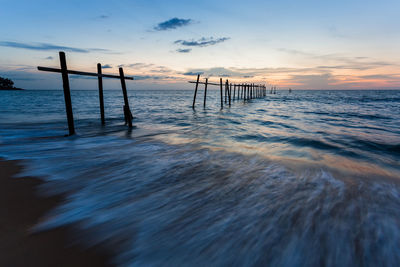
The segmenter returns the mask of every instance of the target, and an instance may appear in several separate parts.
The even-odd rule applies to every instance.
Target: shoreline
[[[72,242],[73,232],[72,226],[62,227],[46,231],[35,233],[31,232],[32,227],[36,225],[42,218],[45,214],[58,205],[63,200],[64,196],[41,197],[36,194],[38,186],[44,182],[38,178],[32,177],[14,178],[22,169],[21,165],[19,161],[9,161],[0,158],[0,215],[0,237],[0,266],[112,266],[110,262],[111,256],[101,247],[84,248]]]

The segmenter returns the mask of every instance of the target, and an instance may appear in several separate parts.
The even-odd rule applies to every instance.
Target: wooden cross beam
[[[91,76],[95,77],[114,78],[121,79],[121,76],[117,75],[105,74],[100,73],[95,73],[79,71],[71,70],[67,70],[67,73],[70,74],[76,75]],[[60,73],[62,72],[62,69],[52,68],[48,67],[44,67],[38,66],[38,70],[41,71],[51,72]],[[127,80],[134,80],[134,78],[132,77],[128,77],[124,76],[124,79]]]

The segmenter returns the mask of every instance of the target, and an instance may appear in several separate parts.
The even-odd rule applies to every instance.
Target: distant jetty
[[[14,86],[14,82],[11,80],[7,78],[4,78],[0,77],[0,90],[23,90],[23,89],[15,87]]]

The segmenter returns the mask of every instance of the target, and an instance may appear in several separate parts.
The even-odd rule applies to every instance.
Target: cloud
[[[51,56],[49,56],[44,59],[49,60],[53,60],[55,58]]]
[[[27,82],[38,81],[43,80],[43,75],[42,75],[38,73],[34,73],[27,71],[30,68],[18,68],[20,69],[12,70],[8,70],[0,69],[0,76],[3,77],[9,78],[14,81],[23,81]]]
[[[261,73],[263,74],[266,72],[262,70],[253,69],[249,69],[229,68],[219,67],[216,67],[212,68],[194,69],[190,69],[182,75],[189,76],[200,74],[203,75],[210,77],[232,77],[245,78],[252,77],[256,75]]]
[[[177,49],[176,51],[180,53],[188,53],[192,51],[192,49]]]
[[[205,73],[203,72],[192,72],[191,71],[183,73],[183,75],[188,76],[202,75]]]
[[[98,52],[110,52],[110,50],[97,48],[89,48],[87,49],[56,45],[47,43],[37,43],[33,44],[16,42],[12,42],[2,41],[1,43],[0,41],[0,46],[7,47],[32,50],[39,51],[64,51],[81,53]]]
[[[179,44],[184,46],[197,47],[203,47],[215,45],[226,41],[230,39],[229,37],[218,38],[216,39],[212,37],[208,38],[207,38],[204,37],[197,40],[191,39],[193,40],[178,40],[173,43],[175,44]]]
[[[278,48],[277,50],[294,56],[300,56],[304,57],[321,62],[321,60],[324,64],[331,63],[330,65],[322,65],[313,68],[316,69],[326,69],[331,70],[338,69],[361,70],[376,69],[374,68],[394,65],[393,63],[382,61],[378,61],[368,57],[362,56],[347,56],[339,54],[320,54],[293,49],[282,48]]]
[[[360,78],[365,79],[379,79],[388,80],[395,79],[399,79],[400,77],[396,75],[386,74],[377,74],[373,75],[367,75],[359,76]]]
[[[137,80],[162,80],[175,79],[175,77],[159,75],[133,75],[134,79]]]
[[[90,76],[73,75],[69,75],[69,79],[70,78],[74,80],[95,80],[96,78],[96,80],[99,78]]]
[[[162,22],[158,24],[154,28],[154,30],[158,31],[162,31],[174,29],[181,27],[187,26],[193,23],[193,20],[189,19],[180,19],[175,17],[169,20]]]
[[[106,64],[102,66],[102,69],[108,69],[113,67],[109,64]]]
[[[331,74],[329,73],[325,73],[327,74],[304,75],[292,75],[290,76],[290,80],[296,84],[307,89],[314,89],[331,88],[335,87],[339,80]]]
[[[119,67],[136,68],[140,69],[145,68],[150,68],[154,66],[154,64],[140,63],[132,63],[130,64],[121,64],[117,66]]]

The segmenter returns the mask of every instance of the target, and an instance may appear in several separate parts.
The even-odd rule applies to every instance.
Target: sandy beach
[[[38,233],[32,233],[31,228],[41,219],[43,215],[63,200],[62,196],[44,198],[37,195],[37,186],[42,183],[40,179],[32,177],[20,178],[13,178],[22,168],[20,163],[16,161],[5,161],[0,159],[0,214],[2,214],[0,218],[0,266],[110,266],[108,257],[101,248],[97,248],[83,249],[75,244],[71,244],[72,229],[65,227]]]

